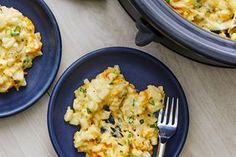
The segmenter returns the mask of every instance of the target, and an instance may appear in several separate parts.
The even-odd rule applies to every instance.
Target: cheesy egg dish
[[[236,0],[166,0],[173,8],[174,10],[180,14],[185,18],[190,21],[207,30],[218,34],[223,37],[229,38],[233,40],[236,40]]]
[[[74,147],[80,152],[86,152],[86,157],[151,157],[153,150],[153,145],[157,145],[158,141],[158,136],[157,119],[154,113],[163,108],[162,100],[164,99],[164,92],[162,86],[157,87],[153,85],[149,85],[146,89],[138,93],[136,90],[134,85],[125,80],[124,76],[121,74],[119,66],[115,66],[113,67],[109,67],[94,79],[90,81],[86,79],[83,85],[78,88],[75,92],[75,98],[73,103],[73,107],[68,107],[65,115],[64,116],[64,120],[72,125],[78,126],[78,130],[74,135]]]
[[[26,86],[25,74],[26,74],[25,70],[31,67],[33,59],[38,56],[42,55],[41,48],[42,48],[41,37],[39,33],[35,33],[35,29],[34,25],[30,19],[22,15],[22,13],[17,10],[13,8],[8,8],[4,6],[0,6],[0,93],[6,92],[11,88],[15,87],[18,90],[22,86]]]

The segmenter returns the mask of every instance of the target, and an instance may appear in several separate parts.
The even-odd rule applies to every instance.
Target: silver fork
[[[167,141],[176,133],[178,121],[179,99],[171,98],[167,97],[165,111],[165,113],[163,109],[159,112],[158,121],[159,135],[159,143],[158,150],[159,150],[156,157],[164,157],[165,149]],[[175,112],[174,110],[174,106],[176,106],[175,108]],[[169,114],[169,119],[168,117]]]

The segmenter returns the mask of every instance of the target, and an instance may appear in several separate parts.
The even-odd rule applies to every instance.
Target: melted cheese
[[[41,41],[41,37],[39,33],[35,33],[35,28],[31,20],[24,16],[17,10],[12,8],[8,8],[0,5],[0,93],[7,92],[10,88],[14,87],[18,90],[22,86],[26,86],[25,73],[26,75],[25,69],[32,67],[32,60],[36,57],[42,55],[41,49],[42,45]]]
[[[166,0],[173,8],[174,10],[180,14],[189,21],[190,21],[201,27],[206,30],[216,33],[223,37],[229,38],[233,40],[236,40],[236,0]]]
[[[119,66],[110,67],[100,74],[94,79],[90,81],[89,80],[85,80],[83,85],[75,91],[75,97],[73,107],[68,107],[67,111],[64,117],[65,121],[71,124],[71,125],[80,126],[80,130],[74,134],[74,146],[80,152],[86,152],[88,157],[151,157],[153,150],[153,145],[157,144],[158,137],[157,120],[154,113],[160,110],[163,106],[162,102],[164,95],[163,87],[158,87],[150,85],[144,90],[138,93],[135,88],[135,86],[125,80],[124,76],[120,72]]]

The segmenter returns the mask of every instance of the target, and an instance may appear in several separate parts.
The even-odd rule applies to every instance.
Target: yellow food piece
[[[78,88],[75,92],[75,98],[73,103],[73,107],[68,107],[64,117],[64,120],[72,125],[80,126],[80,130],[74,134],[74,147],[80,152],[86,152],[88,157],[152,157],[153,145],[158,144],[158,135],[157,120],[154,114],[156,112],[163,108],[162,100],[164,99],[164,92],[162,86],[157,87],[153,85],[149,85],[146,89],[138,93],[136,90],[134,85],[125,80],[124,76],[121,74],[119,66],[112,67],[109,67],[94,79],[90,81],[86,79],[83,85]]]
[[[236,29],[236,0],[166,0],[174,10],[180,14],[189,21],[190,21],[206,30],[216,33],[223,37],[228,38],[232,40],[236,40],[235,35],[236,37],[235,27]]]
[[[8,8],[4,6],[0,6],[0,93],[7,92],[10,88],[14,87],[18,90],[22,86],[26,86],[25,73],[26,75],[25,69],[32,67],[32,62],[35,57],[42,55],[41,48],[42,48],[41,37],[39,33],[35,33],[35,28],[31,20],[24,16],[17,10],[13,8]]]

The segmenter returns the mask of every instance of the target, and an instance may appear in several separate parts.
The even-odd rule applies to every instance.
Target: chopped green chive
[[[153,106],[155,106],[155,103],[153,99],[152,99],[148,102]]]
[[[26,56],[23,61],[23,65],[24,69],[28,68],[32,66],[32,61],[30,57]]]
[[[12,31],[10,32],[11,36],[18,36],[20,34],[21,30],[21,29],[18,25],[14,30],[10,30]]]
[[[128,138],[129,138],[133,137],[133,133],[131,132],[129,132]]]
[[[143,124],[144,122],[144,120],[142,118],[139,122],[141,123],[139,124]]]
[[[170,0],[166,0],[167,3],[170,3]]]
[[[152,128],[153,128],[157,129],[158,127],[157,128],[157,123],[155,123],[149,126]]]
[[[136,100],[134,99],[133,98],[132,105],[132,106],[136,106],[135,105]]]
[[[87,113],[90,114],[92,113],[90,109],[88,107],[87,109]]]
[[[131,124],[134,122],[134,116],[130,116],[129,118],[128,116],[128,123]]]
[[[82,87],[80,87],[79,90],[81,92],[85,94],[86,94],[87,90]]]

